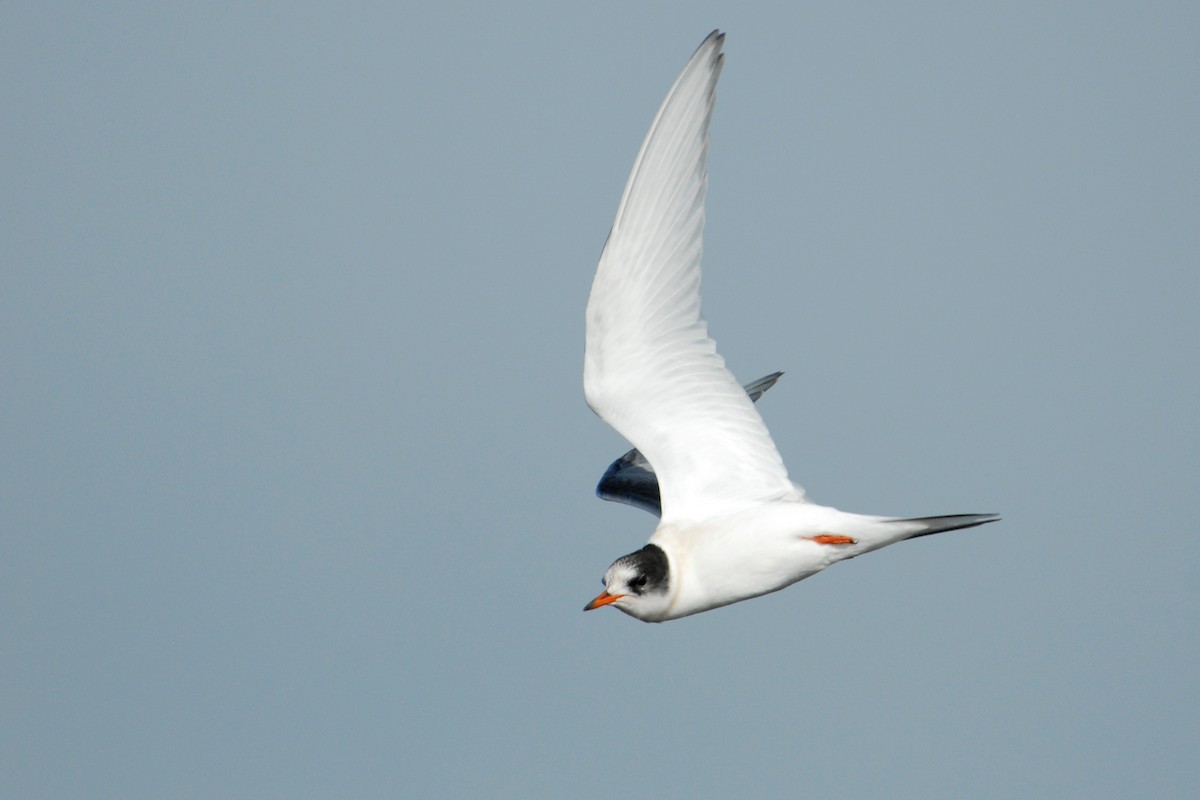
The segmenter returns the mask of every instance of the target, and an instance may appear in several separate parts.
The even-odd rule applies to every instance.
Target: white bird
[[[608,605],[649,623],[680,618],[782,589],[836,563],[909,538],[995,522],[996,514],[970,514],[909,519],[855,514],[812,503],[792,481],[753,401],[726,367],[701,315],[699,286],[708,138],[724,35],[714,30],[698,48],[664,99],[636,158],[596,272],[586,312],[585,395],[590,407],[637,448],[649,464],[639,466],[634,450],[627,465],[644,470],[631,489],[600,481],[599,493],[656,511],[646,486],[657,477],[662,516],[646,547],[615,560],[604,576],[605,590],[584,607],[589,610]],[[609,479],[622,471],[619,460],[604,477]]]

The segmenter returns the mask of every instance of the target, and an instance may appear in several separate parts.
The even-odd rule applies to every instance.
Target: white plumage
[[[994,515],[966,515],[908,520],[852,514],[807,502],[802,489],[788,479],[786,468],[754,403],[723,363],[701,314],[699,289],[709,123],[713,110],[715,86],[722,66],[723,35],[714,31],[700,46],[669,91],[639,151],[596,271],[586,312],[585,395],[592,409],[640,450],[658,477],[662,518],[647,547],[613,563],[605,577],[606,589],[588,608],[611,604],[638,618],[654,622],[687,615],[780,589],[837,562],[906,538],[994,521]]]

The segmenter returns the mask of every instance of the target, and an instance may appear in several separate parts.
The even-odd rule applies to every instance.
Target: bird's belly
[[[702,549],[691,553],[676,599],[669,610],[673,618],[697,613],[777,591],[820,571],[830,563],[817,547],[794,536],[773,546],[739,549],[717,549],[710,553]]]

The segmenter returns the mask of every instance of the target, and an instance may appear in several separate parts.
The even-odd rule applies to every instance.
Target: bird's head
[[[608,604],[643,621],[658,621],[665,619],[670,605],[670,571],[667,556],[661,548],[653,544],[648,544],[640,550],[617,559],[607,570],[603,580],[605,590],[584,607],[585,612]]]

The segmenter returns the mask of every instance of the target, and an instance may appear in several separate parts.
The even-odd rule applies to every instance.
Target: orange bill
[[[584,611],[592,610],[615,602],[625,595],[611,595],[605,590],[584,607]]]

